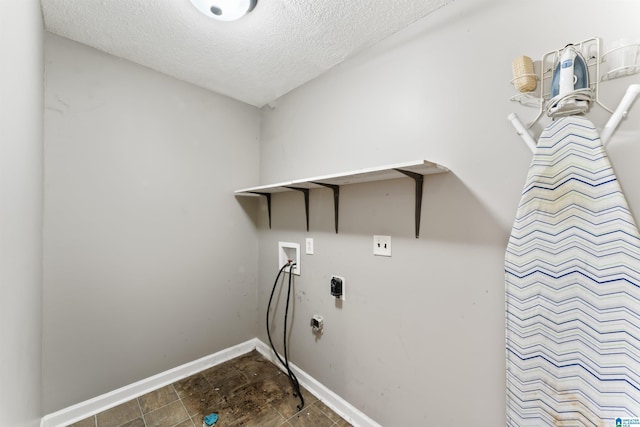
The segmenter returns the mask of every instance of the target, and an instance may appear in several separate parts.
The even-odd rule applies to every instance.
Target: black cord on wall
[[[294,391],[294,397],[298,397],[300,399],[300,403],[297,407],[300,411],[304,406],[304,399],[301,392],[299,381],[289,366],[287,344],[287,331],[288,313],[289,309],[292,284],[292,271],[296,263],[288,262],[287,264],[283,265],[276,276],[269,300],[266,316],[266,325],[267,333],[270,345],[280,363],[282,364],[286,371]],[[274,345],[271,337],[269,323],[269,316],[272,300],[280,277],[284,270],[288,266],[290,267],[289,271],[289,275],[287,295],[284,319],[284,336],[283,340],[284,350],[284,360],[281,358]]]

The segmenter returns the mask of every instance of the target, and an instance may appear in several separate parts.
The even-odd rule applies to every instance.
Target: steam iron
[[[555,69],[552,80],[551,91],[551,98],[547,107],[547,114],[552,117],[566,116],[585,113],[589,108],[593,95],[589,85],[589,77],[586,62],[580,52],[575,49],[573,45],[567,45],[561,54],[560,60]]]

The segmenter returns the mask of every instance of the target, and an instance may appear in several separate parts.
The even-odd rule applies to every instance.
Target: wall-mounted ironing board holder
[[[606,146],[622,120],[626,118],[631,107],[640,94],[640,84],[631,84],[628,88],[620,103],[611,116],[600,134],[600,138],[604,146]],[[531,151],[534,152],[537,144],[529,130],[522,122],[516,113],[510,113],[507,118],[516,130],[516,133],[521,136],[524,141]]]
[[[608,144],[613,134],[622,120],[626,119],[629,111],[634,102],[640,94],[640,84],[633,84],[628,87],[626,92],[618,106],[604,127],[600,135],[600,138],[604,146]]]
[[[601,43],[599,38],[593,37],[571,45],[584,57],[588,78],[588,88],[580,89],[590,95],[592,104],[597,104],[612,115],[600,134],[601,142],[606,146],[620,123],[627,115],[636,98],[640,95],[640,84],[633,84],[629,86],[619,105],[614,111],[601,102],[599,96],[600,82],[633,74],[640,73],[640,45],[632,44],[621,46],[601,54]],[[539,74],[534,74],[539,83],[535,91],[516,94],[510,99],[526,106],[538,108],[538,113],[534,120],[525,126],[516,113],[509,114],[507,118],[533,153],[537,144],[535,139],[530,130],[543,116],[548,107],[553,104],[553,81],[554,73],[559,65],[564,48],[545,53],[537,66]],[[624,66],[620,67],[620,54],[624,54],[625,59]],[[609,69],[601,74],[601,66],[605,62]],[[547,115],[555,116],[547,111]]]

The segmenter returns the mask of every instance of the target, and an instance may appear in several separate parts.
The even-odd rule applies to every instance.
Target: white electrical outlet
[[[311,255],[315,254],[314,253],[314,242],[313,238],[306,238],[306,242],[305,240],[306,246],[306,254]]]
[[[373,254],[378,256],[382,256],[391,257],[391,236],[373,235]]]
[[[278,242],[278,270],[290,261],[294,262],[297,265],[294,265],[292,270],[291,267],[286,267],[284,271],[289,273],[293,272],[296,276],[301,274],[300,263],[300,246],[298,243],[284,242]]]

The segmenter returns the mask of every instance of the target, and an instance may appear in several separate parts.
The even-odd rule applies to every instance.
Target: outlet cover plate
[[[309,255],[313,255],[314,253],[314,239],[312,238],[306,238],[305,242],[306,244],[306,254]]]
[[[377,256],[382,256],[391,257],[391,236],[375,235],[373,237],[373,254]]]

